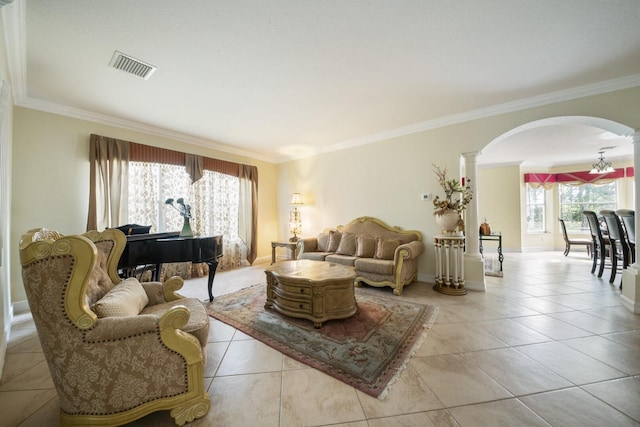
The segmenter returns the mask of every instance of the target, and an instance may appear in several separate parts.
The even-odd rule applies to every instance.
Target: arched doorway
[[[564,243],[556,219],[558,214],[556,193],[545,196],[550,204],[546,213],[546,229],[544,233],[532,234],[527,232],[526,213],[526,192],[522,177],[524,173],[530,172],[569,171],[589,170],[598,157],[598,152],[605,148],[606,161],[613,161],[614,167],[633,166],[632,128],[623,124],[603,118],[583,116],[564,116],[537,120],[520,125],[498,136],[483,148],[478,158],[479,207],[478,212],[480,223],[486,217],[494,230],[503,231],[503,245],[506,251],[526,251],[560,249]],[[622,200],[627,207],[633,207],[635,196],[634,180],[630,178],[621,191],[628,193]],[[501,202],[509,198],[509,204]]]

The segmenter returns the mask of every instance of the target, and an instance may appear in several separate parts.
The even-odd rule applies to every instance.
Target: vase
[[[441,229],[443,234],[454,234],[457,230],[458,225],[460,220],[460,216],[458,212],[454,211],[448,211],[440,215],[435,215],[436,222]]]
[[[183,217],[184,219],[183,227],[180,233],[180,237],[193,237],[193,233],[190,225],[190,221],[188,217]]]

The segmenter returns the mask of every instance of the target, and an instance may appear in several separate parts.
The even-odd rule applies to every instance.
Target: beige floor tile
[[[615,369],[595,359],[558,342],[551,342],[549,343],[535,344],[517,347],[516,350],[533,359],[544,366],[577,385],[586,384],[599,381],[609,380],[626,376],[624,372]]]
[[[37,411],[48,402],[56,396],[55,390],[51,389],[45,389],[43,390],[26,390],[7,392],[0,392],[0,413],[3,427],[12,427],[17,426]]]
[[[603,334],[623,331],[626,329],[615,322],[611,321],[580,311],[573,311],[571,312],[555,313],[549,314],[549,316],[594,334]]]
[[[443,408],[442,404],[428,386],[422,377],[418,374],[409,362],[405,369],[398,378],[398,380],[389,387],[387,396],[381,400],[370,396],[362,392],[358,391],[358,396],[367,418],[379,418],[403,414],[411,412],[428,411]]]
[[[509,399],[498,401],[466,406],[448,409],[451,414],[461,427],[491,426],[548,427],[547,423],[523,404],[517,399]]]
[[[513,397],[509,392],[480,368],[472,356],[456,354],[416,358],[411,359],[412,365],[445,407],[451,407]]]
[[[206,347],[206,352],[207,358],[205,366],[205,377],[214,377],[227,350],[230,342],[209,342]]]
[[[470,357],[474,357],[481,369],[493,378],[515,396],[518,396],[563,388],[573,386],[570,382],[514,349],[513,348],[492,350],[471,353]]]
[[[539,312],[519,304],[513,301],[500,300],[494,299],[490,299],[486,301],[485,300],[484,305],[499,314],[504,318],[518,317],[534,315],[540,314]]]
[[[582,337],[592,335],[592,333],[559,320],[548,315],[535,315],[512,319],[515,321],[554,340],[558,340]]]
[[[507,344],[492,336],[483,329],[478,327],[473,323],[454,323],[450,324],[434,324],[430,331],[442,337],[446,337],[449,344],[463,351],[473,351],[507,347]]]
[[[211,408],[208,414],[204,418],[193,423],[192,426],[239,427],[279,427],[280,397],[282,382],[280,372],[263,373],[214,378],[208,392],[211,398]]]
[[[361,421],[365,420],[365,416],[354,388],[316,370],[310,369],[287,371],[282,372],[281,422],[279,427],[295,427],[307,425],[320,425]]]
[[[636,351],[626,346],[599,336],[594,336],[563,341],[563,344],[594,358],[617,369],[630,375],[636,375],[640,374],[640,359]]]
[[[55,396],[23,422],[20,425],[20,427],[34,427],[55,426],[59,426],[60,408],[58,396]]]
[[[439,334],[432,328],[428,332],[427,337],[420,347],[415,352],[415,357],[421,357],[442,354],[460,353],[463,349],[458,348],[450,342],[449,338],[445,334],[444,336]]]
[[[603,382],[595,384],[583,386],[582,388],[589,393],[600,399],[639,422],[640,422],[640,377],[635,377]]]
[[[36,332],[22,331],[26,334],[18,338],[11,340],[7,347],[7,353],[42,353],[43,351],[38,337]]]
[[[475,325],[483,329],[488,333],[503,342],[511,346],[514,346],[549,341],[550,338],[523,325],[510,319],[498,319],[500,320],[483,321],[475,323]]]
[[[49,371],[47,361],[43,361],[28,369],[10,380],[0,385],[0,391],[25,390],[33,390],[52,389],[55,387],[52,380]]]
[[[566,306],[546,299],[540,298],[524,298],[526,299],[519,300],[518,303],[539,312],[544,314],[560,312],[571,311],[572,308]]]
[[[609,334],[603,336],[608,339],[622,344],[633,349],[637,352],[640,351],[640,330],[636,331],[633,331],[617,333]]]
[[[44,353],[8,353],[5,358],[5,361],[2,372],[2,379],[0,382],[0,386],[45,360]]]
[[[577,388],[563,390],[529,396],[519,398],[523,403],[552,426],[561,426],[592,427],[613,426],[620,427],[631,426],[638,427],[637,423],[627,416],[586,392]]]
[[[216,319],[211,318],[208,338],[208,342],[214,342],[231,341],[235,332],[235,328],[232,327]]]
[[[437,410],[435,411],[416,413],[392,417],[382,418],[369,420],[369,427],[459,427],[459,425],[447,410]]]
[[[283,354],[261,342],[256,340],[242,340],[238,341],[232,341],[229,345],[225,355],[218,369],[216,376],[220,376],[237,375],[255,373],[281,371],[283,364]]]

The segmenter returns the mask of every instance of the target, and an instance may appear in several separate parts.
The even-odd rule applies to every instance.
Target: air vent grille
[[[118,51],[115,51],[109,65],[117,69],[133,74],[146,80],[148,80],[152,74],[156,71],[156,67]]]

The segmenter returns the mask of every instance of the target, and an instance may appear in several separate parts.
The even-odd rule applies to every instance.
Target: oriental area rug
[[[317,330],[309,320],[292,318],[263,307],[266,301],[266,284],[260,284],[218,297],[206,307],[211,316],[259,340],[286,355],[321,371],[374,397],[381,399],[385,397],[387,388],[400,373],[411,356],[426,337],[427,331],[437,316],[437,307],[409,302],[398,296],[379,296],[356,289],[357,313],[348,319],[326,321]]]

